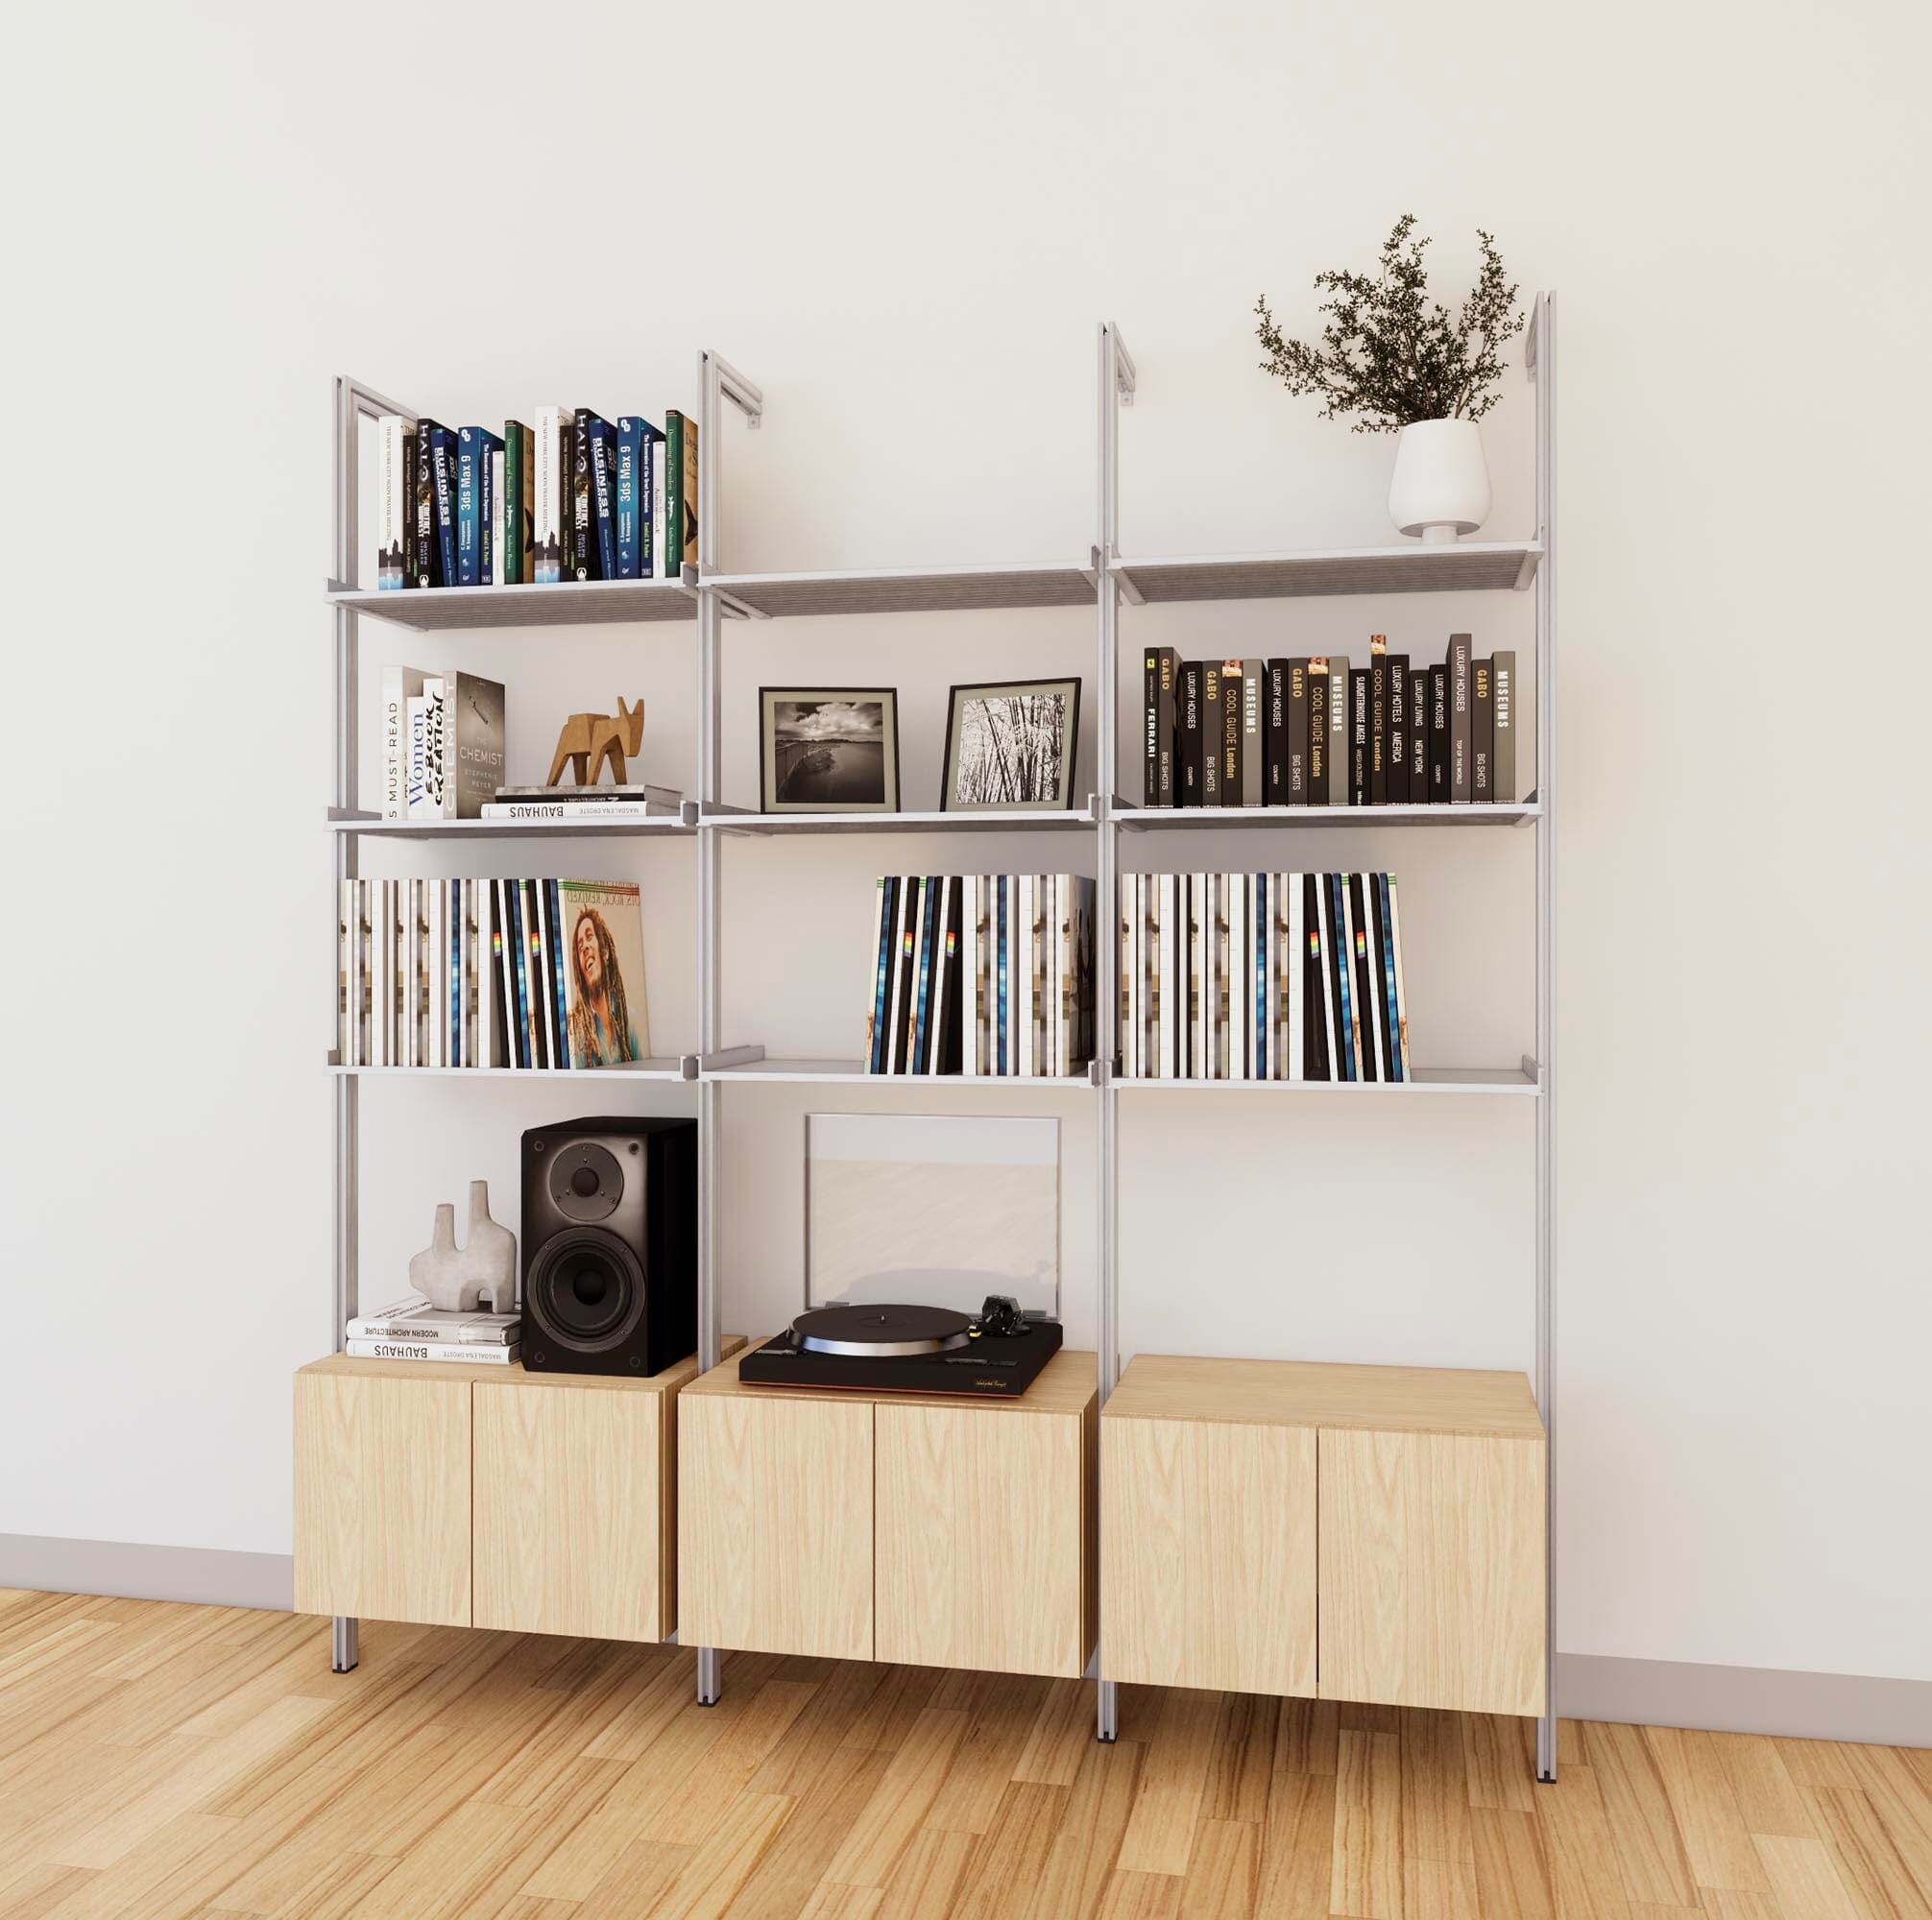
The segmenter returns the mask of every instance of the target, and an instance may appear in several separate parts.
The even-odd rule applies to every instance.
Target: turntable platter
[[[968,1344],[969,1316],[938,1308],[866,1304],[820,1308],[802,1314],[792,1324],[797,1345],[806,1352],[857,1357],[909,1356],[940,1353]]]

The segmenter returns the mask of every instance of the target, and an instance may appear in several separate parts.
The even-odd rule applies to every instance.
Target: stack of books
[[[520,1359],[520,1314],[434,1309],[423,1296],[413,1293],[398,1303],[351,1319],[347,1326],[346,1352],[353,1356],[492,1365],[511,1365]]]
[[[1385,636],[1371,636],[1367,666],[1352,668],[1347,656],[1184,661],[1173,648],[1149,649],[1144,657],[1144,804],[1149,807],[1514,804],[1518,796],[1516,658],[1511,650],[1478,660],[1469,635],[1452,635],[1443,662],[1426,667],[1387,650]]]
[[[663,429],[635,414],[608,420],[588,408],[538,407],[535,427],[507,420],[500,435],[480,425],[449,429],[431,420],[387,415],[378,420],[378,588],[386,589],[679,578],[684,564],[695,564],[698,456],[696,423],[674,409],[666,412]]]
[[[1071,1076],[1084,1071],[1093,1054],[1094,881],[1074,875],[882,876],[876,885],[864,1060],[868,1073],[961,1074],[967,1076]]]
[[[338,1059],[348,1067],[588,1068],[643,1061],[649,1053],[640,889],[634,884],[550,878],[453,878],[446,879],[344,879],[339,890]]]
[[[1413,1078],[1397,886],[1393,874],[1238,873],[1123,876],[1121,884],[1120,1071],[1124,1078],[1225,1081],[1405,1082]]]
[[[490,816],[505,765],[505,689],[502,684],[457,671],[433,674],[400,665],[388,665],[382,671],[380,705],[383,757],[383,820],[473,819]]]

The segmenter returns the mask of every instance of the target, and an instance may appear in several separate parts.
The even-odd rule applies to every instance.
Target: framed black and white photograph
[[[941,811],[990,809],[1067,810],[1072,807],[1078,728],[1080,679],[954,685],[951,694],[941,804]]]
[[[778,688],[761,687],[761,810],[764,812],[896,812],[901,808],[896,688]]]

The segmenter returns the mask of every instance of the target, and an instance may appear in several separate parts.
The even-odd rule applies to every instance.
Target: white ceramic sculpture
[[[493,1311],[510,1311],[514,1299],[517,1260],[517,1236],[490,1215],[487,1181],[471,1182],[469,1229],[465,1245],[459,1249],[454,1238],[454,1203],[437,1205],[432,1242],[411,1259],[408,1271],[411,1287],[438,1310],[471,1311],[488,1295]]]

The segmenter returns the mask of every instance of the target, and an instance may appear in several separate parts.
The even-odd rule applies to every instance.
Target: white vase
[[[1492,495],[1478,425],[1472,420],[1447,419],[1411,423],[1400,430],[1389,499],[1390,516],[1403,535],[1419,538],[1426,544],[1452,543],[1461,535],[1476,532],[1489,512]]]

